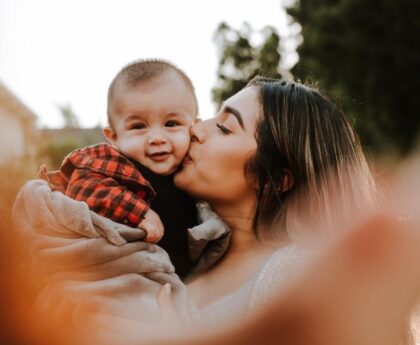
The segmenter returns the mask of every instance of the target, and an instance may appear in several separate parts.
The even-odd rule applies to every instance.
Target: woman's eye
[[[143,129],[147,127],[142,123],[136,123],[131,125],[130,125],[129,129]]]
[[[216,126],[220,129],[223,134],[228,134],[232,133],[231,130],[230,130],[224,126],[220,124],[216,123]]]
[[[171,120],[172,121],[167,121],[165,124],[166,127],[175,127],[179,125],[179,122]]]

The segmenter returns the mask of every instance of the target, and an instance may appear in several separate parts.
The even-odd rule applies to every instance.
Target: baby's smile
[[[169,158],[169,157],[171,154],[170,152],[164,151],[158,151],[160,152],[151,153],[153,154],[148,154],[148,157],[152,160],[158,162],[162,162]]]

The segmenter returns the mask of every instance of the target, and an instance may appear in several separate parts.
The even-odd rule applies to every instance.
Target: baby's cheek
[[[118,147],[121,153],[125,155],[138,161],[143,158],[144,154],[144,149],[142,141],[134,138],[132,139],[128,139],[120,141]]]
[[[173,142],[174,148],[177,153],[178,156],[184,156],[187,154],[190,144],[190,136],[189,131],[184,131],[177,133],[177,134],[174,138]]]

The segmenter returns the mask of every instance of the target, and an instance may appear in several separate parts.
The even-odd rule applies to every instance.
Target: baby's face
[[[190,142],[190,128],[196,118],[196,104],[191,90],[187,88],[182,79],[174,73],[168,73],[150,85],[144,85],[133,88],[120,89],[116,95],[113,108],[113,116],[114,128],[112,140],[123,154],[137,161],[159,175],[167,175],[173,173],[183,160],[189,148]]]

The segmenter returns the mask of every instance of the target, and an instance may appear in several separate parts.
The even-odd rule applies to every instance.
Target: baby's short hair
[[[198,114],[198,102],[195,93],[194,87],[189,77],[179,68],[171,62],[161,59],[140,59],[132,62],[123,67],[117,74],[112,81],[108,89],[107,112],[108,122],[110,127],[113,128],[111,109],[113,100],[118,84],[122,83],[130,88],[133,88],[141,84],[150,82],[166,73],[166,72],[173,71],[179,75],[193,95],[196,106],[196,111]]]

